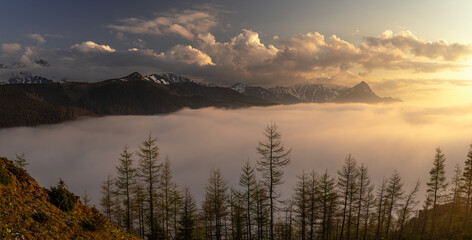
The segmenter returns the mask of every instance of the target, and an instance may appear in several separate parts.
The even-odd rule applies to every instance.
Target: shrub
[[[49,215],[48,217],[45,213],[41,212],[37,212],[32,215],[32,217],[35,221],[39,223],[43,223],[49,220]]]
[[[60,180],[59,184],[55,187],[51,187],[48,191],[49,201],[54,205],[60,209],[65,212],[67,212],[73,209],[77,199],[75,195],[69,191],[62,180]]]
[[[8,170],[15,175],[15,176],[20,182],[24,182],[28,179],[28,175],[26,171],[24,169],[14,166],[16,165],[10,164],[7,167]]]
[[[1,165],[0,170],[0,185],[7,186],[10,182],[11,180],[9,175],[4,165]]]
[[[92,209],[93,213],[91,217],[90,218],[86,220],[82,220],[80,224],[81,224],[82,228],[89,231],[95,231],[103,229],[105,225],[107,222],[107,218],[102,215],[94,206]]]

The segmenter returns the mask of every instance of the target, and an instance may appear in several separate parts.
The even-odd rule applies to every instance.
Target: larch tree
[[[381,185],[378,186],[377,191],[377,195],[376,199],[377,205],[376,213],[377,219],[377,227],[375,235],[375,239],[382,239],[383,228],[383,224],[385,216],[385,208],[386,208],[384,204],[385,202],[386,189],[387,181],[386,179],[383,179]]]
[[[245,203],[244,208],[246,216],[245,223],[246,221],[246,236],[248,240],[253,239],[252,228],[252,219],[253,221],[252,215],[254,207],[253,208],[255,193],[257,189],[257,183],[255,173],[255,168],[251,164],[251,163],[248,159],[243,166],[241,170],[241,174],[239,180],[239,184],[243,189],[241,193],[241,198],[243,198]]]
[[[148,227],[150,232],[149,238],[153,240],[157,238],[157,228],[155,216],[155,208],[157,195],[158,179],[158,175],[160,167],[158,163],[159,149],[157,145],[157,138],[152,136],[151,132],[148,137],[142,144],[138,153],[139,158],[139,164],[138,173],[145,188],[147,208],[146,209],[147,213]]]
[[[454,175],[451,180],[451,187],[452,185],[450,196],[451,194],[450,199],[451,205],[450,214],[447,233],[449,233],[454,220],[454,219],[457,209],[456,209],[461,197],[460,187],[462,186],[462,170],[458,164],[456,164],[454,171]]]
[[[403,194],[403,183],[401,182],[401,178],[398,172],[395,170],[393,174],[389,180],[385,191],[386,195],[385,195],[387,202],[388,206],[386,206],[387,216],[386,234],[386,238],[388,239],[393,219],[393,214],[395,213],[398,206],[398,202],[401,198]]]
[[[83,204],[86,206],[89,206],[91,200],[87,193],[87,191],[85,190],[81,197],[82,197]]]
[[[446,159],[440,148],[437,148],[436,150],[432,168],[429,173],[430,175],[429,182],[427,182],[427,192],[431,199],[432,203],[432,217],[431,228],[429,233],[431,240],[433,238],[436,225],[437,204],[442,200],[444,196],[444,191],[446,190],[448,183],[445,174],[445,165],[444,163]]]
[[[196,203],[188,187],[185,187],[183,193],[183,200],[182,209],[180,212],[178,233],[177,231],[176,239],[181,240],[192,240],[196,239],[197,215],[197,210]]]
[[[301,175],[298,176],[298,180],[296,184],[294,200],[295,209],[296,217],[296,221],[299,227],[299,239],[304,240],[306,239],[307,231],[307,224],[309,208],[309,179],[307,174],[303,171]]]
[[[261,172],[264,183],[267,189],[269,201],[269,239],[274,240],[274,223],[275,203],[280,195],[276,191],[276,186],[282,184],[283,171],[283,167],[287,166],[290,162],[290,154],[291,150],[286,150],[281,141],[281,133],[279,132],[277,124],[272,123],[268,124],[264,132],[265,141],[260,141],[258,146],[257,151],[260,156],[259,160],[257,161],[258,165],[257,170]]]
[[[132,153],[127,150],[129,149],[126,144],[123,148],[119,158],[119,164],[116,168],[117,174],[115,182],[117,195],[123,200],[122,204],[124,207],[124,226],[128,232],[132,230],[133,217],[132,214],[132,196],[133,198],[132,189],[136,181],[137,171],[133,165]]]
[[[361,224],[361,220],[362,212],[363,208],[365,208],[364,202],[365,202],[367,197],[369,188],[371,184],[370,178],[368,174],[368,169],[362,164],[359,169],[359,185],[357,201],[358,201],[357,210],[356,232],[356,240],[359,239],[359,232]]]
[[[340,233],[340,240],[344,239],[344,232],[346,231],[349,236],[349,234],[351,229],[349,227],[345,228],[346,222],[346,218],[348,218],[348,225],[350,225],[351,216],[352,208],[351,210],[352,202],[352,196],[354,195],[357,182],[356,183],[359,173],[357,167],[357,162],[350,154],[345,158],[345,162],[341,170],[338,171],[338,187],[339,191],[342,195],[342,217]]]
[[[145,207],[146,195],[145,190],[141,182],[138,181],[133,189],[132,189],[134,197],[133,202],[133,207],[135,210],[137,216],[138,232],[140,237],[144,239],[145,231]]]
[[[255,219],[257,227],[257,239],[260,240],[265,239],[267,235],[266,227],[269,217],[268,218],[269,213],[268,206],[268,195],[266,189],[260,182],[256,182],[256,186],[254,194],[254,198],[256,214],[256,218]]]
[[[467,226],[470,220],[470,214],[472,199],[472,144],[471,144],[464,164],[464,168],[462,176],[462,184],[460,189],[465,199],[465,215],[464,228]]]
[[[112,194],[113,190],[113,180],[112,178],[109,174],[107,178],[101,185],[101,190],[102,196],[100,200],[100,204],[103,212],[107,218],[111,220],[112,214],[112,204],[113,198]]]
[[[205,199],[203,203],[203,208],[209,218],[210,229],[211,229],[209,238],[212,239],[219,240],[223,239],[224,232],[222,232],[225,226],[225,220],[228,214],[228,202],[229,198],[228,191],[228,186],[221,173],[220,169],[214,169],[211,173],[206,189]]]
[[[175,235],[175,225],[174,221],[175,213],[175,208],[174,204],[179,201],[177,193],[177,186],[172,178],[171,163],[167,156],[161,166],[159,185],[159,197],[160,195],[159,204],[160,208],[159,210],[162,216],[162,227],[164,231],[164,239],[171,239],[171,230]]]
[[[308,207],[309,207],[308,212],[308,219],[309,232],[308,239],[314,239],[316,230],[316,220],[319,209],[318,210],[319,205],[318,186],[318,176],[315,170],[313,169],[308,178],[308,202],[309,200]]]
[[[330,176],[326,169],[324,173],[320,178],[319,183],[318,192],[320,204],[321,218],[321,239],[330,239],[330,226],[331,221],[334,217],[335,207],[337,204],[337,199],[336,184],[335,179]]]
[[[404,227],[406,222],[410,217],[411,213],[418,203],[417,199],[416,201],[416,196],[420,188],[420,184],[419,180],[418,180],[414,188],[405,196],[404,201],[401,206],[399,225],[399,237],[400,239],[404,239]]]

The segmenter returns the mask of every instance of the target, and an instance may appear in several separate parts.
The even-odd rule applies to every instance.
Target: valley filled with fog
[[[440,146],[446,156],[446,168],[448,177],[452,175],[452,170],[456,164],[462,165],[472,140],[472,106],[466,105],[431,107],[401,103],[380,105],[356,104],[305,104],[259,107],[231,110],[209,108],[196,110],[187,109],[168,115],[146,116],[118,116],[84,119],[58,124],[4,129],[0,130],[0,154],[12,160],[18,154],[24,153],[29,165],[25,168],[44,187],[55,185],[61,177],[75,194],[82,195],[85,190],[92,199],[92,203],[98,206],[101,182],[114,173],[121,150],[126,143],[134,153],[151,131],[158,139],[161,160],[168,156],[172,163],[173,175],[179,186],[189,186],[198,201],[203,200],[205,188],[210,171],[219,167],[230,185],[237,186],[241,166],[248,159],[255,162],[258,157],[256,150],[259,140],[263,140],[263,132],[268,122],[277,122],[282,133],[282,140],[286,148],[292,148],[291,164],[285,168],[284,183],[280,188],[280,192],[291,193],[297,177],[304,169],[308,171],[314,168],[319,172],[326,170],[334,176],[343,163],[346,155],[351,154],[358,162],[366,164],[375,185],[384,177],[388,178],[395,169],[400,172],[408,192],[418,178],[422,184],[420,198],[424,195],[425,183],[432,164],[435,148]],[[139,157],[134,156],[136,165]]]

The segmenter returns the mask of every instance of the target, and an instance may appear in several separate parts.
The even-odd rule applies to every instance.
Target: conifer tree
[[[183,198],[182,210],[180,211],[179,222],[179,228],[175,239],[182,240],[193,240],[197,238],[196,234],[197,220],[197,210],[196,203],[188,187],[184,187]]]
[[[411,212],[416,206],[418,202],[416,200],[416,195],[418,192],[420,187],[420,183],[419,180],[418,180],[414,188],[407,194],[401,207],[401,210],[399,218],[400,218],[399,223],[399,235],[400,239],[404,239],[404,228],[405,222],[409,219]]]
[[[176,217],[175,212],[178,204],[179,198],[177,187],[176,183],[172,180],[171,163],[168,157],[166,157],[162,165],[161,170],[159,185],[160,207],[160,212],[162,215],[162,224],[164,232],[164,239],[169,240],[171,237],[171,230],[175,232],[176,223],[173,221]]]
[[[299,225],[299,234],[300,239],[305,240],[307,231],[307,223],[309,208],[309,182],[307,174],[303,171],[301,175],[297,177],[298,179],[295,190],[294,204],[296,208],[295,213],[296,211],[296,217],[297,221],[296,221]]]
[[[134,208],[137,215],[138,229],[139,237],[144,238],[145,234],[145,203],[146,195],[145,190],[141,182],[138,181],[135,185],[133,192],[134,197],[133,204],[133,208]]]
[[[432,203],[432,216],[431,228],[429,233],[431,240],[433,238],[436,225],[437,204],[443,199],[444,195],[443,193],[446,189],[448,184],[447,183],[445,173],[445,168],[444,163],[446,159],[440,148],[437,148],[436,151],[433,163],[433,166],[429,173],[430,173],[430,178],[427,184],[427,192],[431,199]]]
[[[330,177],[326,169],[324,173],[320,178],[319,183],[319,190],[318,192],[320,201],[321,209],[321,239],[330,239],[331,221],[334,217],[334,209],[337,204],[337,198],[335,178]]]
[[[358,199],[358,203],[356,227],[356,240],[359,239],[359,231],[361,223],[361,211],[365,208],[364,203],[366,200],[369,188],[371,184],[370,179],[367,168],[362,164],[359,169],[359,186]]]
[[[351,210],[353,197],[355,193],[357,185],[356,181],[359,174],[357,167],[357,162],[350,154],[345,158],[345,162],[342,168],[338,173],[338,188],[342,195],[342,202],[343,206],[341,226],[340,233],[340,240],[344,239],[344,233],[346,230],[348,237],[350,232],[350,224],[351,216],[352,208]],[[348,224],[347,230],[345,227],[346,221],[347,217],[347,226]]]
[[[107,178],[102,184],[101,189],[102,196],[100,200],[100,204],[102,208],[103,212],[107,218],[111,220],[112,212],[112,198],[113,186],[113,182],[112,178],[109,174]]]
[[[269,236],[271,240],[274,240],[274,223],[275,203],[280,195],[275,190],[276,186],[282,184],[283,168],[290,163],[290,157],[289,157],[291,150],[286,150],[281,141],[281,133],[279,132],[277,124],[273,123],[272,124],[268,124],[264,132],[265,140],[260,142],[257,148],[260,158],[258,161],[258,166],[257,170],[261,172],[264,183],[267,189],[269,201],[269,212],[270,216],[269,221]]]
[[[158,184],[158,179],[159,165],[158,163],[159,149],[157,145],[157,138],[153,137],[150,132],[147,139],[141,145],[138,154],[139,158],[139,165],[138,172],[142,182],[144,185],[146,193],[146,197],[145,199],[147,204],[146,209],[147,213],[148,227],[150,232],[148,237],[152,240],[157,239],[157,228],[155,216],[155,209],[157,193],[156,192]]]
[[[451,190],[451,203],[450,216],[448,224],[448,228],[447,233],[451,232],[450,231],[451,226],[453,225],[453,221],[455,216],[456,208],[459,202],[460,197],[460,186],[462,186],[462,180],[461,176],[462,174],[462,170],[458,164],[456,164],[456,166],[454,170],[454,175],[451,180],[452,189]]]
[[[383,179],[377,190],[377,200],[376,198],[377,204],[377,210],[376,214],[377,218],[377,227],[375,237],[375,239],[382,239],[383,224],[384,220],[385,204],[384,206],[385,200],[385,196],[387,181]]]
[[[472,144],[470,144],[470,145],[466,160],[465,159],[464,169],[463,173],[462,178],[461,192],[463,193],[465,200],[465,215],[464,228],[467,226],[470,220],[470,214],[472,199]]]
[[[246,226],[246,236],[248,240],[251,240],[253,236],[252,231],[252,222],[253,218],[252,217],[254,197],[257,186],[255,171],[254,167],[253,167],[248,159],[243,166],[241,170],[242,171],[239,180],[239,184],[243,189],[241,194],[241,198],[243,198],[245,202],[244,208],[246,215],[246,220],[245,218]]]
[[[117,170],[117,174],[115,182],[117,195],[123,200],[122,204],[124,207],[124,225],[127,231],[132,231],[132,203],[132,189],[134,186],[136,179],[137,170],[133,167],[133,163],[132,154],[127,150],[129,149],[126,144],[123,148],[119,158],[119,164],[116,168]]]
[[[308,239],[314,239],[315,235],[315,227],[317,214],[319,210],[318,211],[319,203],[318,205],[319,200],[318,197],[318,178],[317,174],[314,169],[313,169],[309,176],[308,189],[308,196],[309,200],[308,207],[309,207],[308,212],[308,220],[309,232]]]
[[[87,191],[85,190],[82,196],[82,200],[85,206],[89,206],[91,200],[87,193]]]
[[[398,200],[402,197],[403,193],[402,186],[403,188],[403,183],[401,182],[401,178],[398,172],[395,170],[389,181],[385,191],[386,195],[385,195],[388,206],[386,206],[387,214],[386,236],[387,240],[388,239],[392,222],[393,216],[394,213],[398,205]]]
[[[268,231],[266,231],[267,224],[268,220],[269,211],[268,206],[268,195],[266,189],[260,182],[256,182],[256,186],[254,194],[254,199],[256,207],[256,219],[255,217],[257,228],[257,239],[260,240],[265,239]]]
[[[15,154],[16,158],[14,161],[15,165],[20,168],[23,169],[25,169],[26,166],[30,164],[26,161],[25,156],[25,155],[23,152],[21,155]]]
[[[210,217],[208,219],[210,226],[210,239],[220,240],[223,239],[224,230],[224,221],[228,214],[228,188],[227,184],[222,175],[220,169],[214,169],[211,174],[207,186],[205,199],[203,203],[203,208],[206,213],[205,215]]]
[[[373,196],[374,186],[372,185],[368,185],[366,192],[366,194],[364,206],[365,206],[363,212],[364,212],[363,217],[364,226],[364,230],[362,239],[365,240],[366,240],[368,233],[369,227],[370,211],[375,200],[374,194]]]

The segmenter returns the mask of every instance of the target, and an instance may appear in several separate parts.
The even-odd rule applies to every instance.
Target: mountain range
[[[48,79],[24,73],[9,79],[7,83],[0,86],[0,128],[19,126],[56,123],[85,116],[130,115],[148,115],[173,112],[186,107],[195,109],[205,107],[232,108],[256,106],[266,106],[279,104],[340,102],[361,102],[368,103],[391,102],[396,100],[392,98],[384,98],[377,96],[364,81],[352,87],[343,87],[331,88],[318,84],[308,84],[285,87],[264,88],[253,86],[249,86],[239,83],[229,87],[222,87],[211,84],[198,83],[187,78],[172,73],[144,75],[135,72],[127,76],[94,83],[78,82],[54,82]]]

